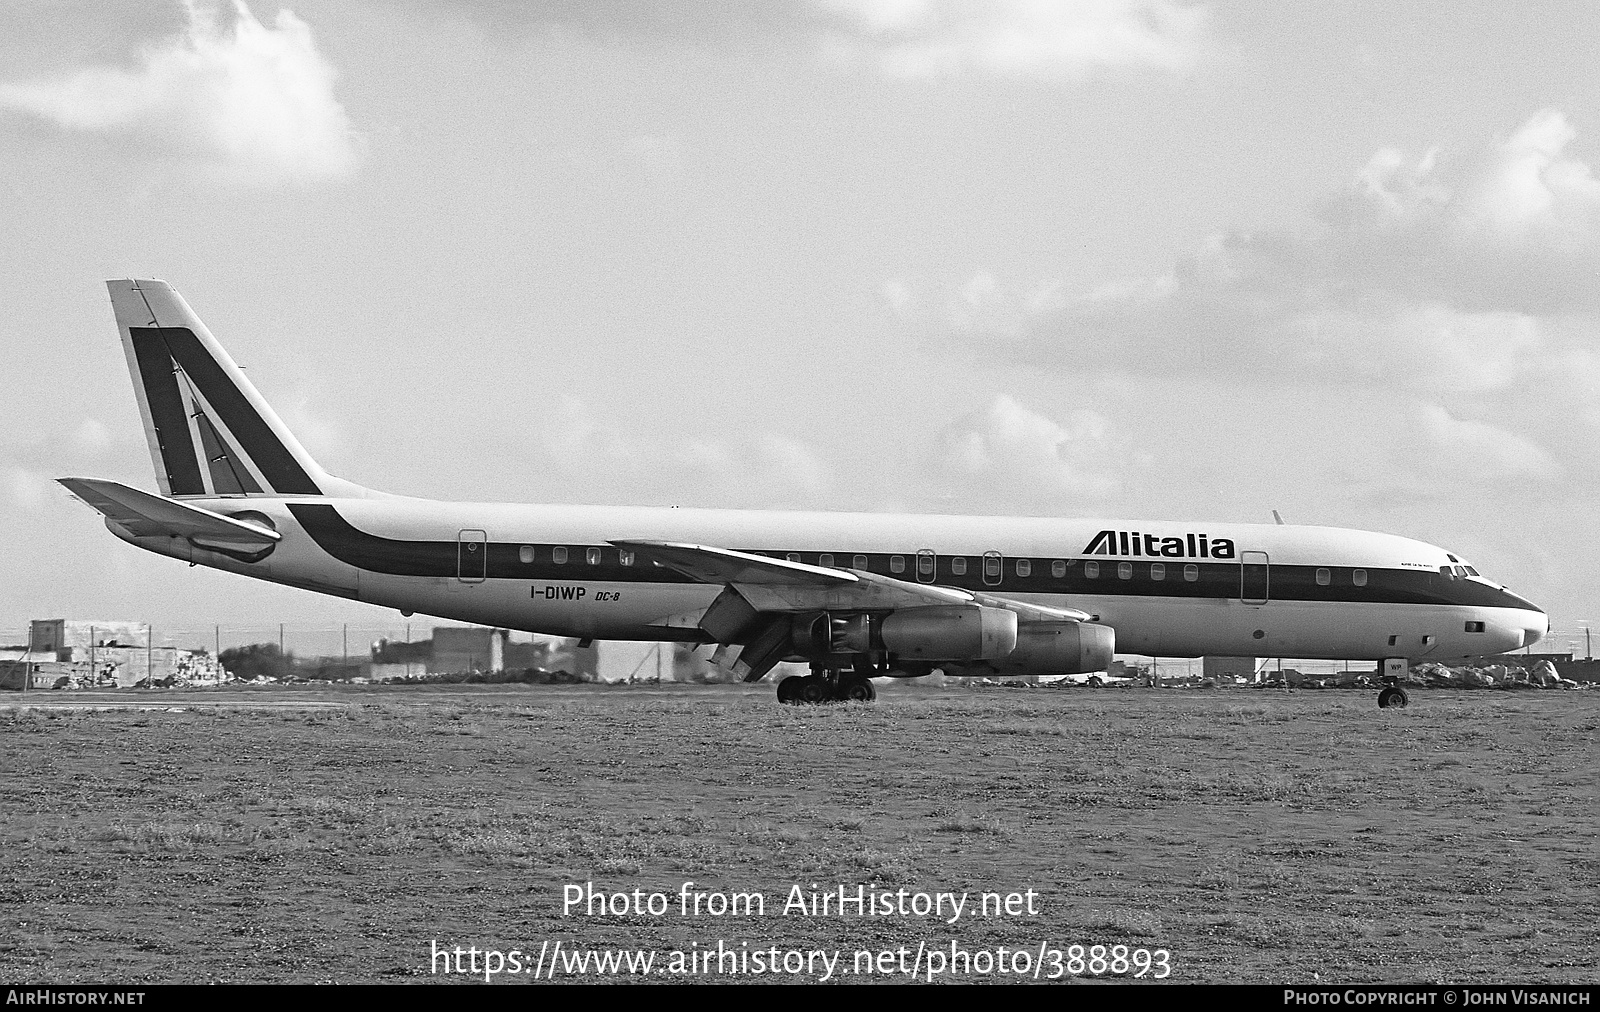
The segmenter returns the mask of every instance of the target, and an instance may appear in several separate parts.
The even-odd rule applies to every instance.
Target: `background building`
[[[228,677],[210,652],[151,644],[148,625],[129,621],[49,619],[30,621],[28,645],[21,651],[11,650],[0,661],[0,688],[79,688],[217,684]]]

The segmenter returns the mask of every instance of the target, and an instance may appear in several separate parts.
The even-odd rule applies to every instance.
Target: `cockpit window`
[[[1468,575],[1476,577],[1480,576],[1477,570],[1469,565],[1464,567]]]

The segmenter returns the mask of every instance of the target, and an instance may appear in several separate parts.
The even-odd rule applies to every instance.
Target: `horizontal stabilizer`
[[[720,548],[690,544],[647,541],[613,540],[611,544],[626,549],[704,583],[772,584],[824,586],[835,587],[858,582],[858,577],[847,571],[815,566]]]
[[[178,501],[157,496],[108,480],[80,478],[61,478],[58,482],[132,537],[167,536],[185,538],[197,545],[222,551],[247,552],[270,548],[282,538],[276,531],[254,524],[228,517]]]

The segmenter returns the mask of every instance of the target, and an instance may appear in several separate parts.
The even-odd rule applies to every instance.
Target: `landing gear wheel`
[[[813,675],[801,677],[796,701],[807,704],[819,704],[832,701],[834,697],[832,688],[825,679],[817,676]]]
[[[1378,697],[1378,707],[1383,708],[1393,707],[1404,708],[1408,706],[1409,700],[1405,691],[1397,686],[1390,686],[1381,691]]]
[[[784,678],[778,683],[777,696],[779,702],[790,705],[796,705],[800,703],[801,683],[805,680],[803,676],[795,676],[791,675]]]
[[[1091,688],[1101,688],[1104,683],[1100,677],[1091,675],[1086,681],[1087,686]]]
[[[869,679],[863,678],[846,680],[840,687],[839,697],[844,701],[865,702],[873,702],[876,696],[875,688]]]

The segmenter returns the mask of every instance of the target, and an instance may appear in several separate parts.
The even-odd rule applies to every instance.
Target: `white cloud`
[[[219,166],[235,177],[257,182],[334,178],[351,174],[359,161],[359,141],[333,91],[336,71],[317,49],[309,26],[287,10],[280,10],[269,27],[258,21],[241,0],[235,0],[231,25],[224,27],[216,9],[191,4],[186,34],[144,54],[135,70],[93,66],[54,80],[0,84],[0,108],[32,114],[68,130],[128,136],[146,146]]]
[[[826,485],[828,477],[826,468],[807,445],[791,438],[775,434],[765,434],[756,440],[753,450],[758,466],[751,479],[787,486],[811,492],[819,491]]]
[[[12,505],[25,512],[37,512],[49,504],[51,491],[59,487],[46,476],[24,468],[12,467],[6,472],[6,482],[7,490]]]
[[[892,278],[883,282],[879,288],[879,294],[887,305],[891,313],[897,317],[905,318],[910,316],[914,310],[917,296],[912,282],[904,278]]]
[[[846,28],[829,37],[830,50],[837,59],[870,63],[887,76],[914,78],[944,76],[976,71],[1005,76],[1074,78],[1112,67],[1146,67],[1179,72],[1190,70],[1207,50],[1208,9],[1166,0],[821,0],[819,6],[840,16]]]
[[[1404,295],[1425,294],[1463,306],[1545,312],[1574,307],[1600,309],[1600,184],[1586,164],[1564,153],[1577,133],[1562,111],[1547,109],[1535,113],[1512,134],[1452,171],[1436,149],[1412,164],[1396,149],[1380,149],[1358,174],[1352,189],[1324,210],[1328,232],[1322,237],[1322,271],[1360,280],[1364,285]]]
[[[933,322],[949,334],[984,339],[984,352],[1074,370],[1114,371],[1134,362],[1160,362],[1165,371],[1310,383],[1351,383],[1433,397],[1512,390],[1550,372],[1551,362],[1576,361],[1576,353],[1600,338],[1600,189],[1586,166],[1561,154],[1574,135],[1563,115],[1545,110],[1466,166],[1448,173],[1437,149],[1412,162],[1396,150],[1382,149],[1358,172],[1350,189],[1323,209],[1323,227],[1305,234],[1232,232],[1215,236],[1164,274],[1119,282],[1074,295],[1050,278],[1008,282],[982,271],[944,296],[897,289],[895,315],[911,324]]]
[[[1431,470],[1484,477],[1494,474],[1533,476],[1551,476],[1559,469],[1546,451],[1534,442],[1491,424],[1457,418],[1439,404],[1421,403],[1412,407],[1404,418],[1413,443],[1424,455],[1424,460],[1396,461],[1401,467],[1426,465]]]
[[[280,413],[281,419],[306,451],[320,464],[326,466],[328,461],[339,459],[349,449],[342,424],[321,414],[312,404],[320,402],[326,403],[326,399],[317,397],[310,391],[301,391],[287,398]]]
[[[1600,224],[1600,182],[1593,177],[1588,166],[1561,154],[1577,134],[1562,112],[1548,108],[1534,115],[1504,143],[1499,144],[1467,193],[1467,208],[1476,219],[1491,223],[1505,234],[1520,235],[1532,228],[1581,231],[1583,240],[1593,242],[1595,225]]]
[[[538,454],[561,473],[569,484],[613,497],[619,494],[637,497],[637,486],[648,483],[651,501],[689,502],[702,505],[719,505],[727,501],[777,506],[797,497],[808,502],[828,489],[831,472],[805,442],[771,432],[754,432],[728,442],[676,437],[661,433],[627,430],[594,414],[583,400],[564,394],[543,414],[536,442]]]
[[[1526,314],[1499,312],[1471,313],[1431,303],[1378,306],[1365,311],[1334,308],[1310,308],[1290,319],[1281,329],[1263,335],[1262,349],[1272,354],[1268,368],[1406,389],[1460,392],[1499,390],[1509,387],[1535,369],[1546,346],[1539,319]],[[1241,357],[1249,353],[1248,347],[1240,347]]]
[[[940,460],[944,470],[967,485],[977,480],[985,497],[997,494],[1036,500],[1042,492],[1052,501],[1063,493],[1081,499],[1099,498],[1114,490],[1120,482],[1114,468],[1122,461],[1110,438],[1107,420],[1091,410],[1075,410],[1065,425],[1026,407],[1008,395],[997,394],[986,407],[951,422],[940,435]]]
[[[96,455],[107,449],[111,443],[111,434],[104,424],[93,418],[84,418],[73,432],[72,441],[77,450],[85,454]]]

